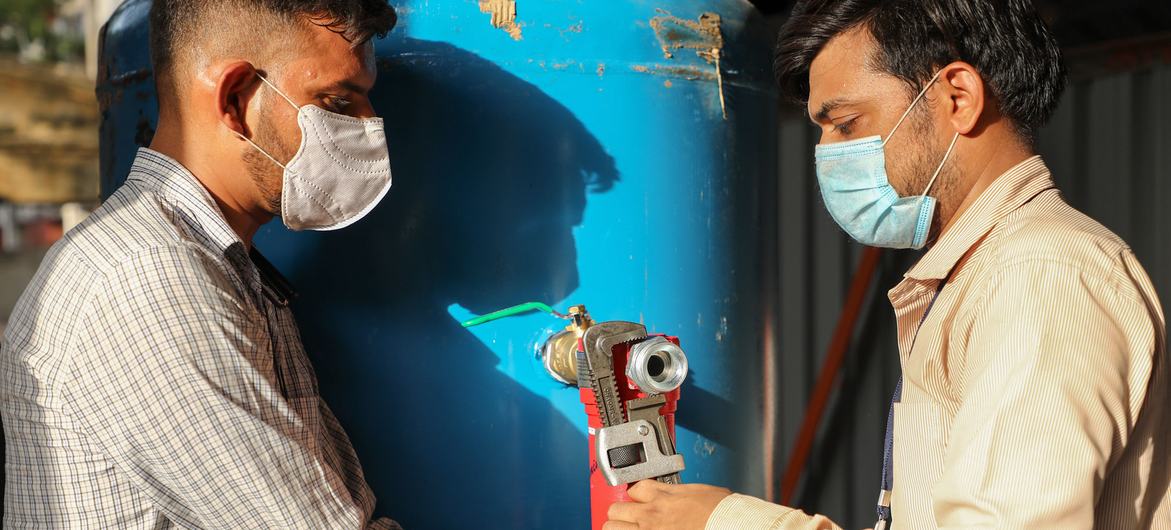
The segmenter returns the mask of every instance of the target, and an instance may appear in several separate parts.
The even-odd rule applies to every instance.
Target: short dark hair
[[[192,47],[196,39],[215,34],[215,28],[204,27],[217,18],[210,15],[226,12],[255,14],[250,19],[268,17],[292,25],[304,20],[330,29],[341,35],[357,47],[375,36],[382,37],[392,29],[397,21],[395,10],[384,0],[153,0],[149,16],[151,60],[156,79],[169,78],[174,72],[175,58],[181,51]],[[268,38],[287,39],[286,35],[269,35]]]
[[[918,92],[938,69],[953,61],[962,60],[974,66],[984,79],[1002,114],[1012,121],[1023,138],[1031,141],[1036,131],[1047,122],[1055,109],[1066,84],[1066,71],[1059,46],[1030,0],[803,0],[797,3],[780,33],[774,57],[774,72],[783,93],[800,103],[808,101],[810,65],[829,40],[842,33],[859,27],[867,29],[880,50],[873,59],[875,67],[891,74],[907,83],[912,93]]]

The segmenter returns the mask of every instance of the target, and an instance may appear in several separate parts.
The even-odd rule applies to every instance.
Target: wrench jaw
[[[640,324],[618,321],[612,321],[596,324],[587,329],[583,336],[585,371],[579,369],[579,383],[582,387],[592,389],[595,393],[603,428],[625,422],[617,386],[613,364],[613,349],[616,345],[641,340],[647,337],[646,328]]]
[[[640,419],[609,427],[605,427],[598,431],[596,442],[596,454],[599,470],[611,486],[634,483],[644,479],[657,478],[664,483],[679,484],[679,474],[684,468],[683,457],[673,452],[665,454],[661,447],[662,432],[649,422]]]
[[[683,456],[677,455],[667,422],[659,411],[667,402],[666,396],[643,388],[646,397],[631,399],[625,403],[625,410],[618,390],[613,359],[614,348],[619,345],[646,341],[648,337],[645,326],[629,322],[614,321],[592,325],[582,335],[583,351],[578,352],[578,369],[579,387],[593,389],[601,422],[596,438],[595,455],[599,470],[609,485],[616,486],[653,478],[665,483],[678,484],[680,471],[684,469]]]

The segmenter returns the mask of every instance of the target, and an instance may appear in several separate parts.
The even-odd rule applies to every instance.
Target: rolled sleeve
[[[738,494],[733,494],[723,500],[709,518],[704,530],[841,530],[832,521],[822,516],[811,516],[799,510],[771,503],[754,497]]]

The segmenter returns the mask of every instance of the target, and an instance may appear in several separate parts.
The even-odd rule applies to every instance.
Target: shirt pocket
[[[929,529],[936,528],[931,496],[932,487],[942,478],[946,445],[942,408],[930,403],[894,403],[893,481],[892,504],[893,527],[907,529]]]

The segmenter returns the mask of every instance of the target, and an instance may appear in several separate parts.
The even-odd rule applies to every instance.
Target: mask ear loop
[[[958,141],[960,134],[957,132],[954,136],[944,157],[928,184],[927,187],[921,195],[921,197],[926,196],[927,194],[933,186],[953,151]]]
[[[919,101],[923,98],[926,93],[933,85],[942,73],[942,69],[934,75],[912,102],[891,131],[883,141],[881,146],[884,146],[907,118]]]
[[[250,139],[246,137],[239,132],[233,131],[234,134],[251,145],[258,151],[268,158],[283,169],[287,169],[285,165],[280,162],[272,156],[265,150],[259,146]]]
[[[258,72],[255,72],[256,76],[278,94],[288,102],[296,109],[300,110],[300,106],[298,105],[290,98],[285,94]]]
[[[280,162],[266,151],[251,140],[238,132],[233,131],[234,134],[251,145],[257,150],[283,169],[287,169],[286,165]],[[295,108],[299,110],[300,108],[296,103],[258,72],[254,72],[258,78]]]
[[[917,104],[925,95],[942,73],[940,69],[928,82],[912,102],[891,131],[883,141],[882,144],[884,146],[907,118]],[[953,151],[960,135],[957,131],[947,150],[943,159],[930,180],[928,186],[920,196],[926,196],[933,186]]]

